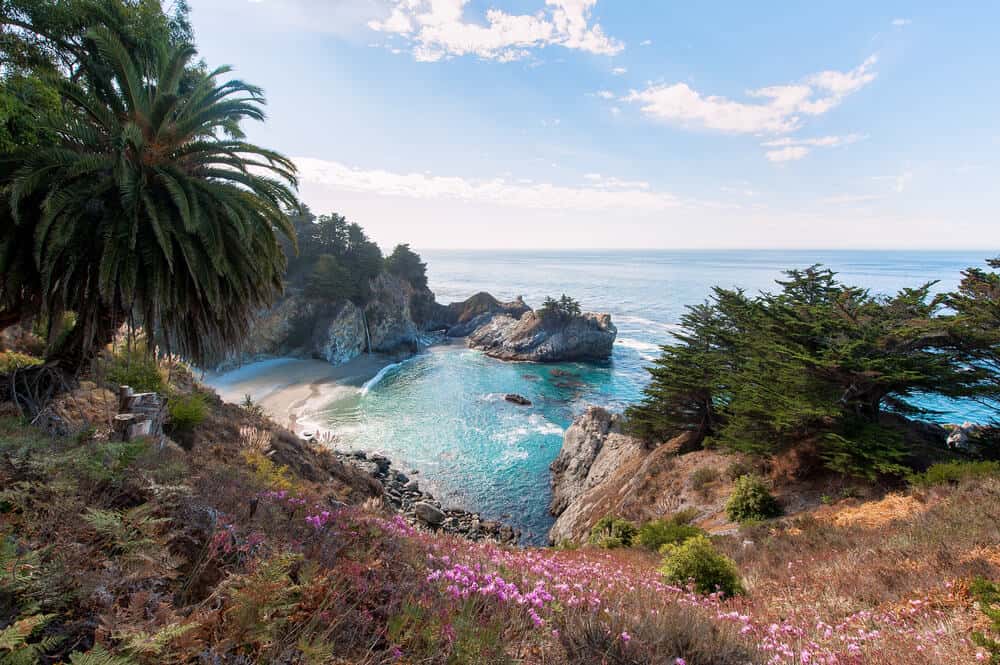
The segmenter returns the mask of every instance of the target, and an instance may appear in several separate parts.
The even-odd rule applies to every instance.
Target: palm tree
[[[77,313],[77,325],[49,358],[66,370],[77,371],[128,322],[142,325],[163,349],[199,363],[240,342],[255,311],[271,302],[280,291],[286,261],[276,234],[295,237],[284,211],[295,206],[295,166],[280,154],[246,142],[240,122],[264,119],[262,90],[238,80],[216,81],[231,70],[225,67],[206,73],[191,65],[196,52],[192,46],[159,44],[137,56],[116,33],[104,27],[89,31],[100,65],[86,71],[81,81],[60,80],[57,84],[65,109],[52,120],[58,141],[26,157],[5,188],[16,225],[32,227],[30,249],[37,271],[43,308],[52,319],[68,309]]]

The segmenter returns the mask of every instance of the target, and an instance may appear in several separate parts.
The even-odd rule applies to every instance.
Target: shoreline
[[[273,419],[297,434],[307,429],[315,429],[317,425],[309,420],[311,410],[355,394],[387,368],[399,362],[400,357],[380,354],[361,355],[342,365],[332,365],[322,360],[281,357],[256,361],[226,372],[205,372],[201,380],[217,392],[224,401],[237,404],[242,403],[247,395]]]

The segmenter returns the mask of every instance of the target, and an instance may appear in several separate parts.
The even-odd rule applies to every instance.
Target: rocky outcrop
[[[617,331],[608,314],[586,313],[569,317],[543,317],[533,312],[526,312],[518,318],[505,314],[493,316],[489,321],[472,332],[466,341],[470,347],[484,351],[489,356],[503,360],[542,362],[554,362],[584,360],[603,360],[610,357]]]
[[[447,306],[450,321],[447,331],[447,337],[465,337],[471,334],[477,329],[487,324],[499,315],[505,315],[517,319],[532,309],[519,297],[513,301],[505,303],[499,301],[489,293],[481,292],[464,301],[457,303],[453,303]]]
[[[724,517],[724,504],[732,485],[720,474],[733,460],[718,453],[704,450],[682,455],[677,452],[688,447],[690,435],[684,435],[660,446],[650,448],[637,439],[622,433],[619,417],[602,408],[592,407],[576,420],[566,432],[562,449],[551,466],[553,496],[550,511],[557,518],[549,533],[551,543],[585,541],[593,525],[604,515],[614,515],[640,523],[670,515],[681,510],[692,508],[699,514],[699,525],[713,531],[722,531],[732,527]],[[704,466],[718,471],[719,481],[705,486],[692,484],[693,473]]]
[[[419,346],[422,328],[416,321],[421,318],[414,309],[434,300],[433,294],[425,290],[416,290],[407,281],[386,272],[370,281],[371,296],[362,307],[349,300],[330,301],[304,295],[300,290],[290,289],[287,295],[256,320],[241,353],[222,362],[219,368],[226,369],[236,365],[268,357],[291,356],[321,359],[335,365],[343,364],[369,351],[392,354],[414,352]]]

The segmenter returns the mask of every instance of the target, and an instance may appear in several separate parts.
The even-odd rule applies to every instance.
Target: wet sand
[[[206,372],[203,381],[215,389],[224,400],[233,403],[242,403],[247,395],[277,421],[297,432],[310,426],[304,415],[341,397],[356,395],[365,383],[377,375],[381,370],[394,362],[393,358],[376,354],[361,356],[343,365],[333,366],[323,361],[288,358],[276,358],[253,363],[225,373]]]

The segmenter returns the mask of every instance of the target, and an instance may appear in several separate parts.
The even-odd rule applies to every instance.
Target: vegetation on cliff
[[[683,431],[694,431],[708,443],[760,454],[773,454],[807,440],[816,446],[828,469],[866,476],[905,474],[914,453],[888,414],[921,418],[932,411],[919,405],[921,396],[972,399],[996,407],[999,394],[996,369],[1000,351],[997,274],[970,268],[956,293],[933,296],[933,283],[903,290],[892,296],[875,296],[866,290],[842,284],[831,271],[815,265],[809,269],[789,271],[778,292],[751,297],[742,291],[716,288],[711,301],[688,309],[675,343],[667,345],[650,370],[652,380],[643,401],[627,412],[630,430],[646,440],[665,441]]]

